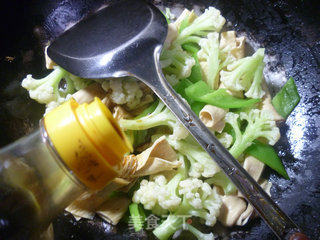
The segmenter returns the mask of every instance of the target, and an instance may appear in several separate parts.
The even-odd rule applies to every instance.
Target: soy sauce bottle
[[[91,104],[86,103],[79,105],[73,98],[50,112],[41,120],[39,129],[33,133],[0,150],[0,239],[36,239],[39,234],[48,227],[51,221],[73,201],[87,190],[100,190],[121,173],[122,167],[121,163],[123,155],[132,150],[132,148],[108,109],[99,99],[95,98]]]

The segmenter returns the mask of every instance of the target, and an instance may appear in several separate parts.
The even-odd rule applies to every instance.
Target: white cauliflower
[[[229,148],[232,144],[233,140],[233,137],[229,134],[225,132],[222,133],[217,136],[217,137],[220,142],[225,148]]]
[[[193,178],[189,178],[184,180],[179,183],[179,194],[183,195],[184,201],[181,205],[186,204],[191,206],[194,210],[189,211],[193,216],[197,216],[206,220],[205,224],[209,226],[213,226],[216,222],[219,214],[219,210],[221,205],[221,200],[215,189],[212,189],[209,184],[199,179]]]
[[[28,90],[30,98],[31,98],[42,104],[46,104],[46,113],[48,112],[70,98],[71,94],[78,90],[84,88],[91,83],[91,81],[79,78],[69,73],[60,67],[56,66],[50,74],[43,78],[38,80],[33,78],[32,75],[27,75],[25,79],[21,82],[22,87]],[[61,88],[60,84],[63,79],[66,85]]]
[[[182,49],[180,45],[176,45],[172,48],[168,49],[164,49],[160,57],[160,60],[161,66],[163,70],[166,75],[174,75],[179,79],[186,78],[190,76],[192,67],[195,65],[195,59]]]
[[[184,195],[189,202],[189,204],[193,206],[194,208],[199,209],[203,208],[202,198],[201,200],[200,196],[201,196],[205,198],[210,195],[212,190],[209,184],[205,183],[204,183],[200,180],[196,178],[191,178],[184,180],[179,183],[179,193],[180,195]],[[201,191],[201,194],[198,192]]]
[[[127,130],[143,130],[158,126],[167,126],[171,128],[173,133],[171,135],[173,139],[178,139],[178,140],[186,138],[190,134],[184,127],[176,118],[169,109],[165,106],[163,102],[159,101],[158,105],[154,111],[146,116],[136,119],[121,119],[119,122],[121,128]]]
[[[118,79],[105,80],[102,84],[102,88],[107,92],[108,92],[112,102],[119,105],[126,105],[129,109],[133,109],[139,105],[140,104],[143,93],[139,86],[138,82],[132,79],[127,79],[120,78]]]
[[[219,59],[219,34],[215,32],[213,33],[209,33],[207,37],[207,38],[202,39],[198,42],[201,48],[198,53],[198,58],[200,62],[200,66],[202,67],[203,77],[204,75],[205,80],[212,89],[217,89],[219,80],[218,77],[220,60]]]
[[[205,177],[211,177],[215,175],[216,173],[220,171],[220,169],[216,163],[212,159],[208,154],[208,153],[203,150],[202,147],[195,143],[190,143],[185,140],[179,140],[175,139],[170,136],[167,139],[170,145],[177,151],[182,154],[186,156],[190,163],[190,168],[188,174],[192,177],[198,178],[202,176]]]
[[[221,17],[220,11],[213,7],[208,7],[210,8],[206,9],[204,13],[198,17],[189,25],[182,30],[175,41],[176,44],[182,44],[188,42],[194,42],[198,43],[201,38],[201,37],[205,37],[208,33],[209,32],[220,32],[220,31],[224,24],[226,20],[222,15]]]
[[[60,82],[64,77],[67,73],[66,71],[59,67],[58,67],[47,76],[45,78],[38,80],[33,78],[31,74],[27,75],[25,79],[23,79],[22,83],[22,87],[28,90],[30,98],[31,98],[42,104],[48,104],[51,102],[59,101],[61,97],[62,98],[65,98],[59,92],[59,84]]]
[[[263,61],[264,57],[264,49],[260,48],[252,56],[246,57],[235,61],[227,66],[227,69],[220,72],[220,79],[223,84],[228,90],[235,91],[245,91],[247,97],[256,98],[261,98],[266,93],[261,89],[262,75],[264,65]]]
[[[234,130],[235,134],[235,141],[230,150],[230,153],[236,158],[240,157],[240,156],[252,143],[256,139],[261,137],[267,139],[269,144],[273,145],[279,140],[280,136],[280,132],[273,119],[273,115],[269,112],[265,110],[252,109],[248,112],[240,112],[240,120],[247,120],[247,125],[244,131],[240,131],[240,126],[238,121],[239,117],[239,114],[228,112],[225,118],[226,122],[230,124]]]
[[[172,211],[181,203],[181,199],[176,193],[176,189],[180,180],[184,177],[178,173],[168,183],[165,176],[161,175],[157,175],[152,178],[154,179],[149,181],[147,180],[142,180],[140,184],[140,188],[135,192],[133,198],[133,202],[143,204],[144,208],[150,210],[156,209],[157,213],[159,209],[159,205],[163,209]],[[166,211],[161,211],[164,212]]]
[[[179,194],[181,195],[182,201],[179,205],[174,212],[172,212],[164,222],[152,232],[160,239],[167,239],[176,231],[183,228],[183,220],[180,216],[195,216],[205,220],[205,224],[209,226],[213,226],[216,222],[219,215],[220,209],[222,202],[220,197],[217,193],[215,188],[212,189],[209,185],[201,180],[189,178],[184,180],[179,183]],[[196,236],[208,237],[208,239],[212,239],[210,235],[203,235],[199,232],[195,232]]]

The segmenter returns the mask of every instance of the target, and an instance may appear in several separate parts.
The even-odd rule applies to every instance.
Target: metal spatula
[[[253,205],[260,215],[280,239],[299,239],[294,237],[305,237],[288,216],[282,211],[241,166],[213,135],[172,88],[163,76],[159,62],[160,53],[167,34],[167,23],[165,17],[156,7],[141,0],[124,0],[112,5],[99,11],[95,14],[75,25],[55,40],[48,49],[48,55],[59,65],[73,74],[85,78],[101,78],[131,76],[138,78],[150,87],[175,115],[205,150],[227,175],[249,202]]]

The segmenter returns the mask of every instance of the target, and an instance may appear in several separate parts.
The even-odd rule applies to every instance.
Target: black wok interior
[[[278,151],[290,176],[291,180],[287,181],[270,171],[266,171],[265,175],[270,175],[273,186],[271,190],[272,196],[284,211],[313,239],[320,239],[320,166],[319,162],[320,150],[320,34],[320,5],[318,1],[298,0],[279,1],[224,0],[212,1],[198,0],[160,1],[153,1],[159,6],[192,8],[195,3],[201,10],[208,6],[214,6],[221,10],[223,15],[232,23],[232,28],[241,33],[247,33],[248,38],[265,48],[268,56],[273,60],[267,64],[268,72],[270,79],[266,78],[272,93],[276,92],[283,83],[278,72],[284,72],[287,78],[291,76],[295,79],[301,98],[300,103],[285,123],[281,123],[280,127],[282,139],[274,146]],[[36,77],[40,78],[48,72],[45,68],[43,56],[43,48],[46,43],[60,34],[71,24],[111,1],[97,0],[2,0],[0,10],[0,143],[1,147],[28,133],[35,129],[44,111],[44,107],[29,99],[26,91],[20,87],[21,80],[28,74],[32,74]],[[59,240],[70,239],[149,239],[145,232],[131,233],[125,223],[115,228],[96,217],[93,221],[87,220],[76,221],[68,213],[62,213],[54,223],[55,239]],[[255,220],[245,227],[225,230],[217,226],[214,231],[227,232],[230,239],[276,239],[270,230],[261,220]],[[190,235],[182,235],[182,239],[191,239]]]

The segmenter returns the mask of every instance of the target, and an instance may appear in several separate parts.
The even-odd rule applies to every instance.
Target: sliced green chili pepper
[[[198,102],[194,102],[190,104],[190,106],[194,113],[195,113],[198,117],[201,110],[202,110],[205,105],[205,103]]]
[[[242,99],[234,97],[228,93],[227,93],[226,89],[218,89],[218,90],[200,97],[198,101],[204,102],[218,107],[227,109],[230,108],[243,108],[250,107],[255,104],[261,101],[259,100],[261,99]]]
[[[254,157],[261,161],[284,177],[284,178],[289,179],[289,177],[283,165],[281,160],[272,146],[262,143],[258,141],[254,141],[252,145],[248,148],[246,149],[245,153]]]
[[[192,83],[190,80],[186,79],[183,79],[178,82],[180,83],[178,83],[173,87],[176,92],[180,94],[183,98],[187,100],[190,105],[190,103],[191,99],[189,99],[185,92],[185,89],[193,84]]]
[[[259,99],[242,99],[234,97],[228,93],[227,93],[226,89],[210,90],[206,83],[202,81],[203,82],[198,82],[192,85],[185,89],[186,94],[189,98],[199,102],[201,102],[212,105],[222,108],[228,109],[229,108],[241,108],[250,107],[256,103],[257,103],[261,100]]]
[[[198,101],[202,102],[201,99],[201,97],[212,92],[208,85],[203,81],[199,81],[187,87],[185,90],[186,95],[190,98],[196,101]]]
[[[276,110],[281,116],[285,118],[288,117],[298,103],[299,103],[300,99],[299,93],[298,93],[296,85],[293,78],[291,76],[290,78],[282,88],[274,97],[272,100],[272,103]]]

